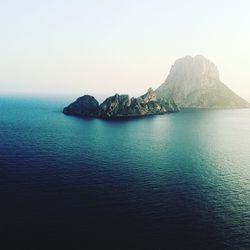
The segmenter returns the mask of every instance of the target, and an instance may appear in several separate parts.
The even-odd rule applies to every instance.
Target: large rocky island
[[[179,109],[175,102],[164,99],[159,99],[154,91],[150,88],[147,93],[137,98],[131,98],[127,95],[119,95],[117,94],[106,99],[103,103],[99,105],[98,101],[94,97],[89,95],[85,95],[79,98],[74,102],[68,106],[64,108],[63,113],[69,115],[74,115],[84,117],[109,118],[123,118],[144,116],[151,115],[162,114],[179,111]]]
[[[156,90],[158,97],[166,99],[172,98],[179,107],[205,108],[245,108],[250,107],[249,103],[236,94],[223,83],[220,79],[218,70],[215,64],[201,55],[194,56],[196,57],[187,56],[176,60],[170,71],[170,72],[164,83]]]

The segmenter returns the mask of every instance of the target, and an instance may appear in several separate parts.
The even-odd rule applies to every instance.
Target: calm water
[[[121,121],[106,121],[95,119],[84,119],[62,115],[61,110],[71,100],[46,100],[41,98],[1,97],[0,102],[0,225],[1,235],[10,240],[69,240],[73,242],[83,241],[92,244],[110,242],[117,244],[117,250],[128,243],[132,249],[250,249],[250,110],[183,110],[181,113]]]

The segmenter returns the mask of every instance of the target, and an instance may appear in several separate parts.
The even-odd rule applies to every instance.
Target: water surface
[[[178,113],[136,119],[117,121],[108,121],[96,119],[84,119],[62,115],[61,110],[70,101],[65,99],[54,99],[19,97],[0,97],[0,194],[1,200],[0,215],[1,223],[0,227],[1,235],[10,240],[38,240],[43,239],[94,242],[117,242],[117,249],[121,248],[121,242],[128,242],[138,249],[250,249],[250,110],[196,110],[188,109]]]

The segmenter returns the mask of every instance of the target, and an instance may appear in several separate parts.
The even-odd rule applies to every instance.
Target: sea
[[[68,116],[62,113],[63,108],[74,100],[67,97],[18,96],[2,95],[0,99],[0,237],[11,244],[30,242],[30,249],[36,249],[44,242],[53,242],[53,248],[47,247],[43,249],[60,249],[67,242],[73,245],[67,249],[233,249],[250,249],[250,109],[183,109],[178,113],[138,118],[118,120],[106,120]]]

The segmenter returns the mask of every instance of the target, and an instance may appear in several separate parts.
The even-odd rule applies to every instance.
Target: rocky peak
[[[159,98],[169,99],[173,99],[178,106],[185,107],[196,107],[211,108],[226,107],[230,108],[235,107],[245,107],[248,105],[246,101],[239,97],[224,84],[220,81],[219,72],[216,65],[201,55],[194,56],[196,57],[186,56],[175,61],[166,80],[156,91]]]
[[[150,102],[151,101],[155,101],[157,100],[157,96],[155,91],[151,88],[149,88],[146,94],[142,95],[140,98],[146,103]]]
[[[188,56],[176,60],[170,71],[170,73],[165,82],[169,83],[175,81],[175,85],[177,84],[188,85],[192,87],[189,89],[198,88],[207,84],[211,84],[213,79],[214,80],[219,81],[219,72],[215,64],[210,61],[203,56],[202,55],[198,55],[194,57]],[[186,82],[181,82],[184,78]]]

